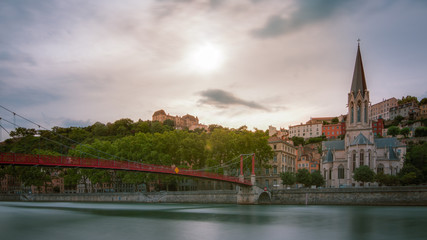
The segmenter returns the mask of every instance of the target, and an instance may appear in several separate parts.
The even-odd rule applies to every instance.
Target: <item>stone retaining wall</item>
[[[397,187],[353,188],[307,189],[297,189],[275,190],[271,192],[271,204],[294,205],[401,205],[399,206],[408,205],[427,206],[427,186],[423,187]],[[81,194],[37,194],[15,195],[0,195],[0,201],[46,201],[87,202],[130,202],[153,203],[177,203],[222,204],[251,204],[246,195],[253,196],[254,204],[258,203],[258,199],[261,193],[255,191],[251,193],[250,189],[246,189],[249,191],[241,191],[237,192],[232,190],[210,191],[159,192],[141,193],[103,193]]]
[[[229,191],[196,191],[174,192],[158,192],[136,193],[100,193],[78,194],[31,194],[8,196],[0,196],[0,201],[43,201],[50,202],[48,201],[63,202],[130,202],[153,203],[208,203],[206,204],[215,203],[237,204],[237,195],[236,191]]]
[[[299,205],[410,205],[427,206],[427,187],[376,187],[374,188],[350,188],[310,189],[300,189],[278,190],[272,192],[272,204]]]

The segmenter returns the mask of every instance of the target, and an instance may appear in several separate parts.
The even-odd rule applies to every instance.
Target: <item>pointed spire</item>
[[[358,39],[358,48],[355,65],[353,76],[353,78],[351,88],[351,92],[353,92],[355,96],[356,96],[359,90],[360,90],[363,97],[364,97],[365,90],[367,90],[366,80],[365,77],[363,65],[360,50],[360,39]]]

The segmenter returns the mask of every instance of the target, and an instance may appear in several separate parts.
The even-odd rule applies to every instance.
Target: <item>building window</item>
[[[355,107],[351,106],[350,113],[351,118],[350,116],[350,122],[353,123],[354,121],[354,108]]]
[[[345,178],[344,173],[345,175],[345,170],[343,166],[344,165],[340,165],[338,169],[338,179],[343,179]]]
[[[273,168],[273,174],[277,174],[277,167],[275,165]]]
[[[361,107],[360,103],[358,103],[357,108],[357,122],[361,122]]]
[[[371,167],[371,153],[372,152],[368,151],[368,166]]]
[[[273,162],[277,163],[277,157],[276,154],[273,158]]]
[[[330,168],[329,171],[329,179],[332,179],[332,168]]]
[[[377,174],[380,173],[384,173],[384,165],[383,164],[379,164],[377,168]]]
[[[269,168],[265,169],[265,174],[268,175],[269,175],[269,169],[267,169]]]
[[[360,158],[359,167],[364,165],[364,153],[362,149],[360,153]]]
[[[353,173],[356,168],[356,154],[357,153],[353,152],[353,157],[352,161],[353,165],[352,163],[353,167],[352,172],[353,170]]]

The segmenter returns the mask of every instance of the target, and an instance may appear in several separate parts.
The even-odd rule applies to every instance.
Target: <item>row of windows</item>
[[[342,132],[340,131],[336,132],[326,132],[328,133],[326,134],[327,136],[334,135],[336,134],[335,133],[337,134],[336,135],[341,135]]]

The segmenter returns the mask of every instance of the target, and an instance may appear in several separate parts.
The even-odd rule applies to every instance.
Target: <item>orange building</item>
[[[322,134],[326,136],[329,139],[336,139],[346,134],[346,122],[342,122],[337,124],[333,124],[323,125],[322,130]],[[374,136],[381,136],[383,135],[384,125],[384,120],[381,118],[379,118],[378,121],[372,121],[372,128]]]
[[[341,135],[345,135],[345,132],[346,126],[345,122],[342,122],[337,124],[333,124],[323,125],[322,128],[322,134],[326,136],[329,139],[336,139],[340,137]]]

